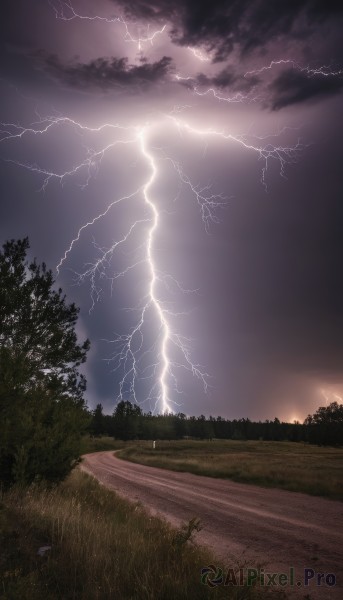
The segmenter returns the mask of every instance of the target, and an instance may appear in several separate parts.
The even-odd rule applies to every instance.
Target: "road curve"
[[[263,563],[266,572],[289,572],[289,567],[294,567],[296,580],[303,580],[304,568],[311,568],[317,573],[334,573],[338,579],[335,587],[328,587],[322,582],[319,588],[312,579],[308,588],[285,588],[288,597],[303,598],[309,593],[311,599],[334,600],[343,598],[343,503],[310,496],[304,494],[260,487],[185,473],[180,473],[128,462],[117,458],[112,452],[99,452],[83,456],[82,469],[94,476],[104,485],[131,500],[140,502],[154,514],[162,516],[176,526],[195,517],[200,517],[203,528],[196,538],[199,543],[210,546],[214,553],[229,564],[231,556],[238,557],[254,566],[258,563]]]

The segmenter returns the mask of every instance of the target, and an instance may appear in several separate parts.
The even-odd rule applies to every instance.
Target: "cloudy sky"
[[[59,0],[3,0],[1,12],[0,106],[1,240],[29,235],[32,255],[53,269],[58,283],[80,307],[79,334],[90,338],[92,346],[86,368],[89,407],[99,402],[111,413],[118,398],[135,399],[147,410],[167,408],[188,413],[230,417],[301,419],[318,407],[343,395],[343,285],[342,281],[343,219],[342,195],[343,125],[341,116],[343,82],[342,3],[334,0],[289,0],[283,3],[264,0],[134,0],[74,0],[72,4]]]

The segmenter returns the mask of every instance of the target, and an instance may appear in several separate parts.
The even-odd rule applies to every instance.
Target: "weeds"
[[[193,540],[195,533],[201,531],[202,527],[199,518],[195,517],[188,522],[182,525],[179,529],[175,531],[172,542],[177,548],[181,549],[185,547],[186,543]]]

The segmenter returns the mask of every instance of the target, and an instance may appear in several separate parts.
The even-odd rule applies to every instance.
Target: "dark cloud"
[[[217,61],[224,60],[236,45],[243,52],[264,46],[283,35],[305,36],[311,32],[312,26],[331,17],[343,14],[343,3],[335,0],[289,0],[285,2],[271,2],[267,0],[258,0],[254,2],[247,0],[169,0],[115,0],[116,4],[122,7],[127,17],[172,23],[171,35],[174,41],[181,45],[203,45],[213,52]]]
[[[99,88],[103,90],[125,87],[125,90],[142,86],[145,87],[164,80],[170,71],[172,59],[166,56],[153,63],[143,62],[137,65],[130,65],[127,58],[98,58],[87,63],[66,64],[62,63],[56,55],[50,55],[46,56],[40,51],[39,56],[42,63],[43,67],[47,72],[70,86],[85,89]]]
[[[199,85],[210,86],[214,86],[219,88],[223,88],[230,87],[237,81],[237,77],[230,69],[225,69],[213,77],[209,77],[203,74],[199,74],[196,79],[196,81]]]
[[[314,76],[309,75],[305,72],[297,71],[294,69],[290,69],[281,73],[269,86],[272,96],[271,105],[273,110],[278,110],[289,105],[317,99],[326,96],[330,96],[336,94],[342,90],[343,86],[343,77],[339,77],[332,75],[320,75]]]

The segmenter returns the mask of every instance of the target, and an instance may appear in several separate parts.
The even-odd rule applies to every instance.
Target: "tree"
[[[105,425],[105,417],[103,413],[103,408],[102,404],[97,404],[96,407],[92,413],[92,420],[90,426],[90,430],[93,435],[98,436],[102,435],[104,433]]]
[[[61,479],[69,472],[79,455],[79,439],[88,419],[83,396],[86,386],[86,380],[79,370],[80,365],[85,362],[89,344],[88,340],[79,345],[75,329],[79,312],[75,304],[67,304],[61,289],[55,290],[53,275],[43,262],[40,266],[36,261],[28,262],[27,255],[30,241],[26,238],[18,241],[13,240],[6,242],[0,256],[0,478],[8,484],[16,480],[27,482],[37,477],[53,480]]]
[[[116,406],[113,417],[114,419],[114,436],[123,440],[131,440],[139,437],[139,431],[140,419],[142,415],[142,412],[139,406],[128,401],[120,401]]]
[[[316,424],[343,423],[343,404],[339,404],[335,401],[324,407],[319,407],[313,415],[309,415],[305,420],[305,424],[309,424],[314,423]]]
[[[311,443],[315,443],[321,445],[343,445],[343,404],[339,404],[336,402],[332,402],[327,406],[318,408],[316,412],[305,419],[304,424],[307,428],[308,438]]]

